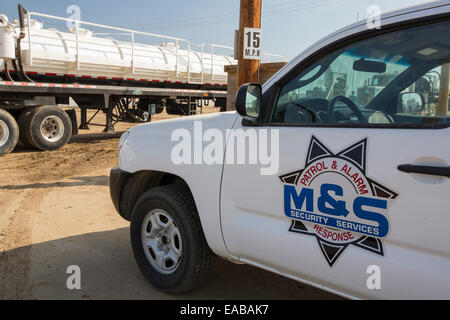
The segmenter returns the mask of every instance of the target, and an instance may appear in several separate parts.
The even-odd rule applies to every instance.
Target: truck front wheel
[[[6,111],[0,108],[0,157],[12,151],[15,147],[18,141],[19,137],[19,129],[15,119]]]
[[[167,293],[174,294],[180,294],[190,291],[202,284],[207,278],[212,268],[215,256],[207,245],[194,202],[190,193],[185,187],[176,185],[169,185],[155,188],[148,191],[140,197],[134,209],[131,221],[130,233],[133,252],[138,265],[145,278],[154,286]]]

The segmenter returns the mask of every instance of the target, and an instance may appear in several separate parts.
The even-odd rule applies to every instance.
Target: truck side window
[[[450,48],[450,22],[445,21],[388,33],[353,43],[321,57],[305,69],[301,71],[282,86],[276,105],[272,113],[271,122],[276,123],[344,125],[360,124],[369,125],[402,125],[449,124]]]

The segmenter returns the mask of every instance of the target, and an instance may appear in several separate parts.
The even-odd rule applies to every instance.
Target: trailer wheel
[[[194,202],[190,193],[184,186],[166,185],[149,190],[140,197],[134,209],[131,220],[130,231],[133,252],[137,263],[145,278],[154,286],[164,292],[172,294],[181,294],[194,289],[203,283],[211,272],[215,256],[209,248],[204,235]]]
[[[42,106],[33,108],[29,111],[25,111],[20,115],[21,140],[24,144],[45,151],[49,151],[56,150],[64,146],[70,139],[72,135],[72,124],[70,119],[66,112],[57,106]]]
[[[26,109],[22,111],[17,120],[19,128],[19,141],[24,145],[31,148],[35,148],[30,140],[29,134],[27,134],[26,125],[27,127],[27,120],[25,120],[29,117],[29,113],[32,111],[31,107],[30,109]]]
[[[17,144],[19,137],[19,130],[18,125],[16,121],[6,110],[0,109],[0,157],[10,152],[14,149]]]

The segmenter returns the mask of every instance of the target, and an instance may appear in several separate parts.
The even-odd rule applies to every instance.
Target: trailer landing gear
[[[127,97],[121,98],[112,97],[108,99],[108,108],[106,115],[106,126],[103,132],[113,133],[115,124],[119,122],[145,123],[151,121],[151,113],[143,109],[135,99]],[[107,99],[107,97],[105,97],[105,102]]]

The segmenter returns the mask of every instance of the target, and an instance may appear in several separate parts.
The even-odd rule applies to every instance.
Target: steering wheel
[[[301,123],[312,123],[316,122],[316,115],[313,111],[306,107],[300,104],[293,102],[289,102],[286,108],[284,118],[284,122]]]
[[[334,123],[336,123],[336,120],[334,111],[335,105],[338,101],[342,102],[352,110],[358,119],[360,123],[367,123],[367,120],[366,120],[357,106],[353,101],[346,97],[341,95],[333,98],[329,103],[327,113],[328,111],[328,116],[329,122]]]

